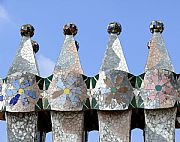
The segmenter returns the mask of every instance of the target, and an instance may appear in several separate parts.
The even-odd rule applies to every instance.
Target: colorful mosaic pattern
[[[175,142],[175,129],[176,107],[174,107],[176,103],[177,98],[177,94],[176,83],[173,73],[174,69],[169,55],[166,48],[161,34],[164,28],[163,24],[159,21],[153,21],[150,26],[150,30],[153,34],[148,46],[150,50],[149,53],[145,69],[144,85],[142,86],[141,95],[144,102],[144,106],[145,110],[144,112],[145,116],[145,142],[151,142],[149,141],[157,142],[161,141],[168,142]]]
[[[144,102],[140,93],[141,93],[141,88],[144,83],[144,79],[145,73],[142,74],[138,76],[135,76],[131,74],[128,74],[128,77],[132,86],[134,91],[133,91],[135,96],[134,97],[132,100],[130,105],[129,108],[144,108]]]
[[[33,81],[28,82],[27,79],[23,81],[18,73],[8,77],[5,84],[1,79],[1,84],[5,87],[4,95],[2,92],[0,101],[1,105],[1,110],[5,110],[2,108],[5,108],[3,104],[6,102],[6,108],[8,111],[11,105],[11,109],[21,102],[22,106],[26,106],[29,99],[35,101],[35,110],[47,109],[51,109],[50,101],[52,101],[47,94],[51,94],[54,90],[55,94],[62,100],[67,93],[66,91],[72,90],[71,94],[84,94],[79,97],[67,97],[68,100],[74,102],[72,98],[76,98],[75,101],[79,100],[82,104],[84,109],[89,109],[91,108],[96,109],[100,109],[98,101],[101,97],[103,93],[107,95],[104,96],[104,102],[101,101],[101,104],[106,103],[110,105],[109,102],[113,102],[116,98],[119,99],[116,93],[116,90],[119,89],[117,92],[121,94],[126,94],[127,88],[121,86],[120,78],[121,78],[121,71],[109,71],[104,75],[98,75],[94,77],[89,77],[71,73],[70,72],[67,76],[59,77],[55,75],[54,80],[52,75],[46,78],[40,78],[42,77],[32,75],[36,83],[35,88],[42,91],[38,91],[41,97],[39,98],[33,97],[31,93],[29,94],[27,89],[35,87],[31,85]],[[135,108],[146,108],[148,109],[173,107],[178,100],[177,105],[179,101],[179,75],[169,71],[165,70],[153,70],[139,76],[134,76],[128,73],[127,73],[126,77],[131,87],[131,92],[133,95],[130,102],[130,107]],[[107,87],[100,87],[97,85],[103,83]],[[129,102],[126,99],[125,95],[125,102],[128,106]],[[25,109],[27,111],[33,111],[33,109]],[[113,77],[112,76],[114,73],[114,78],[114,82],[112,82]],[[111,76],[106,74],[111,72]],[[26,77],[26,73],[21,75]],[[25,90],[22,94],[21,89]],[[23,108],[18,111],[21,112]],[[168,95],[172,93],[174,95]],[[59,93],[59,96],[57,94],[55,93]],[[119,83],[120,85],[116,85]],[[56,92],[55,90],[59,90]],[[53,100],[56,102],[57,100]],[[10,82],[8,81],[13,80]],[[56,87],[52,86],[55,85]],[[53,97],[51,98],[57,98]],[[51,104],[54,105],[54,103]]]
[[[157,69],[155,70],[147,71],[145,75],[144,81],[144,85],[141,91],[141,96],[144,102],[144,108],[148,109],[161,108],[165,108],[174,107],[176,101],[177,95],[177,91],[175,87],[175,82],[171,82],[174,78],[173,73],[166,70],[157,70]]]
[[[128,107],[131,101],[134,96],[133,91],[133,89],[128,78],[128,73],[121,71],[115,70],[111,70],[113,71],[101,72],[99,75],[99,79],[94,90],[95,97],[98,104],[100,110],[121,110],[128,109]]]
[[[89,109],[99,109],[99,106],[94,96],[93,89],[94,89],[96,85],[98,80],[99,80],[99,74],[93,77],[90,77],[83,75],[84,82],[86,83],[87,89],[87,93],[88,97],[85,104],[84,105],[84,110]]]
[[[83,72],[80,63],[73,34],[66,34],[65,40],[52,76],[46,78],[42,78],[36,75],[36,82],[39,87],[41,96],[35,106],[35,110],[47,109],[51,110],[56,103],[60,103],[62,107],[66,103],[66,110],[77,105],[77,103],[84,104],[83,109],[91,109],[89,108],[98,109],[118,109],[115,107],[118,103],[120,109],[127,109],[128,107],[137,108],[165,108],[174,106],[179,94],[178,79],[173,78],[171,74],[161,82],[157,81],[158,79],[163,77],[163,75],[156,78],[153,73],[151,74],[148,70],[165,69],[174,71],[171,61],[166,48],[160,31],[155,31],[159,28],[155,20],[151,25],[151,30],[154,30],[153,35],[149,43],[150,50],[146,66],[146,73],[139,76],[135,76],[128,73],[125,78],[127,78],[127,82],[125,86],[117,85],[118,84],[124,84],[124,79],[118,71],[109,71],[112,70],[119,70],[128,72],[128,68],[125,60],[120,42],[118,38],[117,34],[110,34],[104,59],[100,70],[100,74],[94,77],[88,77],[84,75],[80,76]],[[34,74],[38,74],[38,68],[34,56],[32,43],[30,38],[23,35],[19,50],[18,49],[17,55],[9,71],[9,75],[17,72],[21,72],[25,70]],[[3,100],[7,99],[8,104],[7,108],[15,106],[21,102],[23,106],[27,105],[27,98],[34,100],[38,99],[29,94],[26,89],[26,96],[22,90],[27,88],[26,87],[21,90],[22,86],[18,80],[14,80],[11,85],[16,84],[20,84],[15,86],[17,93],[11,93],[15,95],[0,95],[1,110]],[[117,28],[116,26],[110,23],[109,27]],[[110,72],[117,75],[107,75]],[[68,106],[66,102],[73,104]],[[167,95],[172,93],[176,96]],[[73,95],[71,94],[78,94],[78,97]],[[71,25],[66,29],[71,29]],[[26,63],[22,61],[26,58]],[[30,32],[25,28],[26,32]],[[79,84],[75,83],[77,82],[82,82]],[[5,87],[7,89],[10,84]],[[133,95],[129,97],[131,92]],[[151,86],[146,84],[151,83]],[[104,106],[101,104],[107,104]],[[130,89],[127,87],[131,86]],[[84,83],[85,80],[86,86]],[[21,111],[21,107],[19,111]],[[22,97],[27,96],[29,97]]]
[[[49,87],[48,92],[49,95],[48,100],[50,104],[51,108],[51,110],[68,111],[75,111],[82,110],[83,106],[83,105],[86,101],[87,97],[88,99],[86,85],[83,79],[82,75],[71,72],[67,74],[62,76],[56,75],[54,75],[54,77]]]
[[[48,92],[47,91],[51,82],[53,78],[53,75],[48,76],[50,77],[45,78],[39,77],[41,76],[36,76],[36,81],[39,87],[41,94],[41,99],[40,97],[36,105],[35,109],[37,110],[41,110],[46,109],[44,110],[48,109],[50,110],[51,108],[47,98],[48,94],[47,96]]]
[[[7,79],[7,85],[5,90],[6,98],[6,109],[7,111],[16,112],[26,112],[33,111],[35,110],[35,106],[38,100],[39,100],[39,96],[40,94],[38,84],[37,86],[35,75],[32,75],[34,74],[23,72],[25,73],[18,73],[18,72],[14,74],[9,75]]]
[[[56,64],[53,74],[46,78],[40,77],[35,56],[39,48],[37,44],[33,42],[30,38],[34,33],[34,29],[28,25],[21,28],[22,40],[16,56],[9,70],[7,78],[0,80],[0,119],[4,118],[3,116],[5,112],[8,125],[8,138],[10,142],[23,141],[36,141],[40,138],[37,126],[38,124],[38,111],[51,111],[51,115],[53,136],[53,141],[83,142],[84,132],[84,110],[91,109],[86,112],[94,114],[96,108],[98,115],[93,116],[99,121],[100,141],[109,141],[113,142],[130,140],[131,113],[131,109],[135,109],[138,115],[139,108],[143,108],[145,117],[145,141],[150,142],[152,139],[154,142],[165,141],[169,142],[174,141],[174,131],[176,122],[176,127],[180,127],[180,74],[176,74],[161,34],[164,28],[162,23],[158,21],[153,21],[149,29],[153,33],[152,38],[148,44],[149,49],[149,53],[144,73],[138,76],[130,74],[126,62],[118,36],[121,31],[121,27],[119,23],[110,23],[108,27],[108,32],[110,33],[104,58],[98,75],[91,77],[84,75],[80,62],[78,54],[78,46],[74,38],[77,32],[77,27],[73,24],[66,25],[64,28],[65,40]],[[138,117],[135,113],[133,116]]]

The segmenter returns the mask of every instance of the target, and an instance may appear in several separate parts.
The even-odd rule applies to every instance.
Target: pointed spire
[[[121,32],[122,29],[120,24],[116,22],[113,22],[108,25],[108,29],[107,30],[110,35],[105,54],[102,65],[101,66],[100,71],[105,71],[114,69],[129,72],[128,70],[128,66],[127,66],[125,58],[123,52],[120,42],[118,38],[118,36]]]
[[[165,46],[165,44],[161,34],[163,32],[164,28],[164,26],[162,22],[158,21],[152,21],[150,25],[150,32],[153,34],[151,39],[148,44],[149,52],[148,59],[147,57],[147,62],[145,67],[145,71],[153,69],[164,69],[172,71],[174,71],[174,67],[173,67],[171,59]]]
[[[21,43],[14,60],[9,70],[8,75],[18,72],[23,72],[25,71],[34,74],[39,75],[39,72],[36,59],[35,56],[35,52],[36,54],[39,49],[39,45],[35,42],[31,40],[31,38],[34,34],[34,27],[32,25],[28,24],[22,26],[20,31],[22,36]]]
[[[59,57],[55,66],[54,73],[65,72],[69,72],[73,71],[73,72],[82,74],[83,72],[80,62],[78,54],[79,45],[77,41],[75,41],[74,37],[77,33],[78,30],[75,24],[70,23],[65,25],[63,31],[64,31],[65,39],[64,43],[61,50]]]

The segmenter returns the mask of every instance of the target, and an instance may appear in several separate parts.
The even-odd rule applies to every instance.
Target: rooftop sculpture
[[[144,138],[145,142],[173,142],[175,139],[175,128],[180,128],[179,109],[180,81],[180,74],[176,74],[169,55],[162,37],[162,33],[164,29],[163,23],[159,21],[152,21],[150,25],[150,30],[152,37],[148,43],[149,54],[147,60],[144,73],[136,76],[129,72],[118,35],[122,32],[122,26],[117,22],[113,22],[108,25],[107,31],[109,34],[109,38],[102,65],[97,75],[93,77],[85,75],[81,66],[78,54],[79,44],[74,39],[78,30],[75,24],[66,24],[63,29],[65,37],[64,42],[53,72],[49,77],[44,78],[40,76],[35,55],[39,50],[39,46],[37,42],[32,40],[35,30],[33,26],[29,24],[22,26],[20,31],[22,38],[19,48],[6,78],[0,80],[0,119],[7,121],[8,142],[44,142],[47,132],[52,131],[53,135],[53,142],[80,142],[87,141],[87,132],[93,130],[99,130],[99,138],[100,142],[130,142],[130,131],[135,128],[139,128],[144,130]]]

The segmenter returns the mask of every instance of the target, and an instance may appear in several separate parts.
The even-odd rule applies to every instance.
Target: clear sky
[[[148,52],[147,43],[152,35],[149,31],[149,25],[152,20],[159,20],[163,21],[165,28],[163,35],[165,42],[170,54],[177,73],[180,73],[180,47],[179,43],[180,37],[180,0],[174,0],[168,1],[160,0],[152,0],[150,1],[144,0],[85,0],[31,0],[27,1],[23,0],[0,0],[0,77],[2,78],[6,76],[20,42],[20,37],[19,30],[22,25],[28,23],[32,24],[36,30],[35,36],[32,38],[40,44],[40,50],[37,54],[38,62],[42,76],[47,76],[51,74],[55,63],[60,51],[64,38],[62,28],[65,23],[72,22],[78,26],[79,31],[75,38],[80,44],[79,54],[85,74],[92,76],[98,73],[104,54],[108,37],[108,33],[106,32],[106,28],[109,22],[116,21],[120,22],[122,26],[122,32],[119,37],[121,41],[124,52],[129,68],[130,72],[136,75],[143,72]],[[141,130],[132,130],[132,142],[143,142]],[[0,121],[0,142],[6,142],[6,128],[4,122]],[[89,138],[89,142],[98,142],[98,136],[96,133],[92,133]],[[180,140],[180,133],[176,132],[176,141]],[[51,142],[51,134],[48,133],[47,142]]]

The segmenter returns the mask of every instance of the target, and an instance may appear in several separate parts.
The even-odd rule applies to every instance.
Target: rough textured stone
[[[175,122],[177,109],[175,108],[170,108],[166,109],[150,110],[145,110],[145,131],[144,129],[145,135],[145,142],[174,142],[175,140]]]
[[[53,142],[83,142],[84,140],[84,113],[82,112],[61,112],[51,111],[52,128],[53,136]]]
[[[6,112],[7,126],[7,128],[8,142],[38,142],[37,131],[37,114],[36,112],[26,113],[12,113]]]
[[[126,110],[128,111],[98,111],[99,125],[100,142],[129,142],[130,140],[130,134],[131,116],[131,110]]]
[[[174,68],[170,57],[167,49],[166,48],[165,43],[161,34],[161,33],[154,32],[150,41],[149,42],[149,48],[150,46],[149,54],[147,60],[146,66],[145,67],[145,71],[155,69],[166,69],[170,71],[174,71]]]

